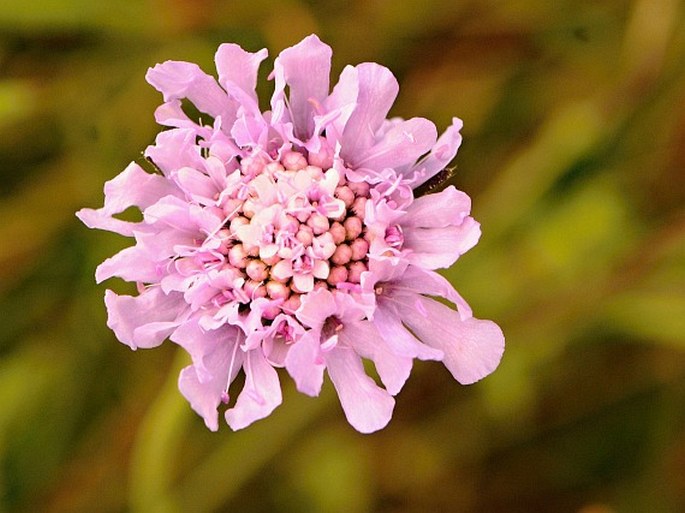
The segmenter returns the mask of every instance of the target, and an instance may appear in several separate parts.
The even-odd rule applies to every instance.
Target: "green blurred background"
[[[209,0],[2,0],[0,7],[0,512],[307,512],[652,513],[685,511],[685,6],[677,0],[483,0],[231,1]],[[334,48],[334,76],[348,63],[376,61],[391,67],[402,85],[393,115],[429,117],[443,130],[454,114],[465,119],[464,138],[453,183],[474,197],[474,216],[484,224],[482,242],[447,273],[481,318],[496,319],[508,338],[502,366],[481,384],[460,387],[440,364],[419,362],[400,396],[391,425],[377,434],[362,436],[347,425],[329,384],[319,399],[303,397],[287,381],[284,403],[272,416],[241,432],[210,433],[176,391],[176,373],[186,361],[173,344],[135,353],[116,341],[105,325],[103,290],[131,291],[127,283],[94,284],[95,265],[129,243],[121,237],[88,230],[73,217],[78,207],[102,205],[102,184],[136,158],[157,133],[152,111],[162,98],[143,80],[146,68],[167,59],[196,61],[211,73],[216,45],[229,40],[253,51],[268,46],[271,57],[313,31]],[[259,95],[266,100],[272,85],[262,81]]]

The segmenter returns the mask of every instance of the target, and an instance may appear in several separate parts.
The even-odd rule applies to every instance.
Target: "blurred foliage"
[[[685,511],[685,9],[678,0],[524,0],[322,1],[120,0],[114,3],[85,0],[3,0],[0,6],[0,484],[0,512],[296,512],[488,512],[667,513]],[[429,117],[443,129],[454,114],[465,119],[464,140],[453,183],[473,196],[475,217],[483,223],[483,241],[447,273],[480,317],[496,319],[507,336],[507,352],[497,372],[479,384],[461,388],[439,364],[419,362],[398,400],[394,421],[382,432],[364,437],[347,426],[329,383],[320,399],[305,398],[287,384],[284,403],[272,416],[240,432],[209,433],[176,391],[176,371],[186,360],[172,344],[133,354],[106,329],[101,287],[93,283],[94,266],[128,242],[113,235],[87,231],[72,215],[79,207],[101,205],[103,183],[136,158],[157,132],[152,113],[161,98],[143,81],[146,68],[166,59],[191,59],[211,71],[214,50],[221,41],[234,41],[253,51],[266,45],[272,56],[314,30],[333,47],[335,74],[346,64],[372,60],[390,66],[402,84],[394,115]],[[268,99],[270,83],[261,82],[260,97]]]

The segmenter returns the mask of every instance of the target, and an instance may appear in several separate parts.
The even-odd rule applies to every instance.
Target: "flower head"
[[[459,118],[438,138],[434,124],[425,119],[385,119],[398,93],[398,82],[387,68],[371,62],[345,68],[332,91],[329,85],[331,49],[313,35],[279,54],[270,77],[275,85],[268,112],[261,112],[255,91],[258,68],[267,50],[251,53],[233,44],[222,44],[216,53],[217,80],[192,63],[168,61],[149,69],[147,79],[165,98],[155,114],[158,123],[168,127],[144,153],[157,172],[150,173],[134,162],[105,185],[105,203],[101,209],[83,209],[76,214],[88,226],[135,238],[135,244],[101,263],[96,272],[97,282],[116,276],[139,285],[136,297],[105,292],[109,326],[120,340],[134,349],[155,347],[168,338],[188,351],[193,362],[180,373],[179,389],[212,431],[218,429],[219,407],[224,404],[226,422],[236,430],[270,414],[282,401],[278,369],[283,367],[303,394],[318,395],[326,372],[333,383],[349,423],[363,433],[384,428],[392,414],[394,399],[409,375],[414,358],[442,361],[458,381],[471,384],[493,371],[501,358],[505,339],[495,323],[474,318],[468,305],[436,270],[450,266],[479,240],[479,224],[470,217],[470,197],[451,186],[441,192],[415,197],[414,190],[439,173],[454,157],[461,142]],[[191,120],[181,106],[185,99],[212,120]],[[141,209],[143,221],[129,222],[115,217],[130,207]],[[229,393],[232,382],[242,370],[246,383],[233,401]],[[381,384],[366,374],[361,359],[373,360]],[[455,310],[431,297],[445,298],[457,306]]]

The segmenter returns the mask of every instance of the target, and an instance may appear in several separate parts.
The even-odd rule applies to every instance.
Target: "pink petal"
[[[181,295],[176,293],[164,294],[160,287],[150,287],[137,296],[120,296],[108,289],[105,294],[105,302],[108,314],[107,326],[113,330],[119,340],[134,349],[155,347],[161,344],[179,324],[178,318],[183,311],[187,307]]]
[[[437,228],[460,224],[469,215],[471,207],[471,198],[464,192],[457,190],[454,186],[450,186],[438,193],[428,194],[418,198],[406,209],[407,213],[402,220],[402,226],[409,226],[431,228]]]
[[[404,296],[395,300],[403,320],[409,327],[423,342],[444,352],[443,363],[457,380],[463,384],[471,384],[493,372],[500,362],[504,349],[504,337],[499,327],[492,321],[471,318],[462,320],[457,312],[436,301],[418,296],[414,298]]]
[[[187,201],[172,196],[168,196],[161,199],[153,205],[144,210],[144,218],[146,223],[151,224],[160,223],[176,230],[190,234],[197,232],[198,226],[191,216],[189,205]]]
[[[321,354],[319,337],[320,339],[320,334],[318,330],[314,330],[306,333],[289,347],[285,362],[286,369],[295,382],[297,389],[301,392],[310,396],[317,396],[320,392],[323,381],[323,373],[325,366]]]
[[[133,246],[124,249],[118,253],[102,262],[97,268],[95,275],[97,284],[111,277],[116,276],[130,282],[138,282],[149,283],[158,282],[162,277],[158,263],[150,258],[137,246]]]
[[[195,144],[196,134],[195,130],[184,128],[179,128],[160,132],[157,136],[155,145],[148,146],[145,152],[145,156],[153,161],[158,168],[166,175],[169,176],[174,171],[183,167],[189,167],[197,169],[202,169],[204,161],[200,153],[200,148]]]
[[[325,289],[318,289],[301,296],[301,305],[296,312],[297,319],[306,326],[311,328],[320,329],[326,319],[335,313],[337,309],[335,298],[331,292]]]
[[[118,214],[133,206],[143,209],[155,203],[163,196],[178,194],[178,190],[172,183],[160,176],[146,173],[138,164],[131,163],[119,175],[105,183],[104,189],[105,197],[104,206],[99,210],[87,209],[81,209],[76,215],[87,227],[102,229],[128,236],[132,236],[139,223],[127,222],[112,218],[113,215]]]
[[[412,357],[403,356],[395,353],[385,339],[381,337],[374,325],[367,321],[345,323],[344,328],[340,333],[340,341],[349,347],[353,348],[356,353],[363,357],[373,361],[380,378],[389,393],[394,396],[400,391],[410,374],[412,366]]]
[[[114,218],[104,212],[103,209],[97,209],[83,208],[76,213],[77,218],[83,222],[88,228],[97,229],[108,231],[129,237],[133,236],[133,232],[139,224]]]
[[[422,155],[426,153],[435,143],[437,136],[435,125],[431,122],[422,118],[412,118],[412,119],[398,123],[387,131],[380,140],[360,156],[356,164],[363,167],[378,170],[385,168],[395,168],[407,164],[412,164]]]
[[[190,198],[203,205],[208,205],[215,204],[220,191],[210,177],[201,172],[189,167],[183,167],[176,172],[176,180],[183,191],[187,193]]]
[[[328,139],[332,142],[332,146],[342,139],[342,135],[346,125],[357,106],[357,99],[359,91],[358,72],[356,68],[348,65],[343,69],[338,82],[329,96],[324,102],[324,111],[329,112],[317,120],[321,127],[325,127]]]
[[[422,343],[413,336],[402,324],[402,319],[394,310],[389,308],[381,303],[374,313],[373,323],[376,327],[381,336],[385,341],[392,352],[400,356],[411,358],[417,358],[421,360],[442,360],[443,356],[442,351],[429,346]]]
[[[433,271],[412,265],[409,265],[398,280],[398,284],[405,290],[412,291],[418,294],[430,295],[447,299],[456,305],[463,320],[472,316],[472,310],[468,304],[461,295],[457,292],[449,281],[439,274]]]
[[[460,131],[463,126],[463,121],[456,117],[452,119],[452,124],[438,139],[428,156],[406,172],[406,176],[411,176],[415,172],[419,172],[418,180],[413,184],[413,188],[417,187],[432,177],[447,166],[451,160],[455,157],[462,141],[462,137]]]
[[[352,349],[341,347],[337,347],[324,354],[329,375],[333,383],[348,421],[354,428],[363,433],[370,433],[385,427],[391,418],[395,402],[393,397],[385,390],[377,386],[375,382],[365,373],[361,359]]]
[[[273,97],[277,101],[279,91],[287,85],[290,89],[288,104],[295,130],[295,135],[304,141],[312,136],[314,125],[314,105],[319,104],[328,96],[332,50],[315,35],[310,35],[295,46],[283,50],[274,62],[274,72],[276,79],[276,90]]]
[[[276,370],[270,365],[262,353],[261,349],[248,351],[243,368],[246,376],[245,385],[238,397],[235,406],[227,410],[225,414],[226,421],[233,430],[242,429],[257,420],[267,417],[282,401],[282,394],[278,377]]]
[[[159,229],[158,226],[155,231],[141,232],[134,232],[138,242],[138,246],[143,254],[148,256],[147,258],[162,262],[166,258],[177,256],[176,248],[179,246],[188,246],[193,244],[193,232],[181,231],[171,228]]]
[[[191,405],[192,409],[202,417],[208,429],[214,431],[218,431],[218,407],[221,402],[221,398],[218,379],[210,383],[201,383],[198,378],[196,370],[194,366],[190,365],[181,370],[178,381],[178,388],[181,393]]]
[[[473,218],[467,217],[461,225],[442,228],[409,228],[404,231],[404,249],[408,250],[407,259],[410,263],[430,269],[445,268],[450,266],[463,254],[476,244],[481,234],[480,225]]]
[[[218,431],[218,413],[217,409],[221,403],[228,400],[227,387],[233,380],[242,366],[243,354],[239,349],[239,343],[235,336],[236,329],[217,330],[210,332],[204,332],[198,328],[196,323],[191,321],[189,326],[182,325],[171,336],[192,354],[194,364],[183,369],[179,377],[178,385],[182,395],[190,402],[192,409],[202,416],[208,428],[213,431]]]
[[[194,63],[178,61],[167,61],[148,69],[146,80],[163,94],[165,101],[187,98],[191,102],[201,111],[206,113],[213,117],[221,116],[226,119],[235,119],[235,107],[217,83],[215,79],[204,72]]]
[[[251,53],[244,50],[238,45],[230,43],[220,44],[215,56],[215,62],[219,77],[219,83],[228,91],[235,85],[247,94],[251,98],[256,102],[257,96],[255,91],[258,71],[261,62],[267,57],[268,53],[265,48],[255,53]]]
[[[177,327],[170,336],[170,340],[182,347],[191,355],[199,383],[207,383],[219,379],[219,392],[225,392],[228,384],[233,381],[241,368],[244,354],[239,348],[245,336],[236,328],[225,324],[217,329],[213,330],[206,330],[201,328],[197,318],[186,321]]]
[[[349,163],[356,165],[359,157],[376,143],[376,133],[382,125],[399,91],[399,86],[393,74],[386,68],[375,63],[362,63],[354,68],[358,85],[357,105],[346,124],[343,134],[341,156]]]
[[[161,125],[166,126],[180,128],[191,129],[195,131],[201,128],[196,122],[191,120],[183,110],[181,100],[171,100],[163,103],[155,109],[154,116],[156,122]]]

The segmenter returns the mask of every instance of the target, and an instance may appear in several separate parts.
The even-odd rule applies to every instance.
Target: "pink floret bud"
[[[348,270],[348,281],[352,283],[360,283],[362,273],[368,271],[367,265],[360,261],[355,261],[349,265]]]
[[[241,200],[233,198],[229,198],[224,204],[222,208],[224,215],[233,218],[236,214],[242,207],[243,202]]]
[[[252,280],[247,280],[243,286],[243,289],[248,295],[253,300],[258,298],[265,297],[267,295],[265,286],[259,282]]]
[[[224,228],[217,232],[217,237],[220,241],[219,251],[224,254],[227,254],[231,245],[231,234],[229,230]]]
[[[273,299],[287,299],[290,294],[290,289],[280,282],[272,280],[266,283],[266,290],[269,297]]]
[[[290,313],[294,313],[301,305],[300,294],[292,293],[283,303],[281,307],[286,312]]]
[[[273,320],[281,311],[281,307],[277,304],[270,304],[264,308],[261,313],[263,318],[267,320]]]
[[[230,223],[230,229],[231,233],[236,233],[237,229],[242,226],[249,224],[249,220],[246,217],[240,216],[233,218]]]
[[[244,216],[251,219],[257,211],[259,207],[254,200],[248,198],[243,204],[243,208],[242,208]]]
[[[343,225],[339,222],[335,221],[330,226],[329,232],[333,238],[334,244],[338,244],[342,243],[345,239],[346,235],[346,231]]]
[[[365,210],[366,206],[367,198],[363,197],[359,197],[355,199],[355,200],[351,208],[352,212],[358,217],[363,218],[365,214]]]
[[[275,280],[279,282],[286,282],[293,274],[292,265],[290,261],[286,260],[282,260],[277,263],[271,268],[271,277]]]
[[[319,281],[314,284],[313,290],[327,289],[329,288],[327,283],[322,281]]]
[[[246,272],[249,277],[253,280],[259,282],[264,281],[268,276],[265,263],[260,260],[250,260],[246,266]]]
[[[335,191],[335,196],[344,202],[346,208],[350,208],[355,200],[355,195],[353,191],[347,186],[338,186]]]
[[[312,229],[307,226],[301,226],[299,230],[296,235],[297,240],[306,247],[311,245],[313,240],[313,236]]]
[[[241,168],[244,175],[249,176],[255,176],[259,174],[262,170],[264,166],[264,162],[263,158],[259,157],[245,157],[241,162]]]
[[[293,151],[289,151],[284,154],[281,160],[281,162],[285,169],[292,170],[297,170],[305,168],[308,164],[307,160],[301,153]]]
[[[341,244],[337,246],[335,252],[331,258],[332,262],[339,266],[345,265],[352,259],[353,255],[353,251],[349,245],[345,244]]]
[[[309,152],[308,159],[311,164],[317,166],[324,170],[332,167],[333,163],[333,153],[325,142],[325,140],[322,141],[321,149],[317,152]]]
[[[310,177],[314,180],[320,180],[324,175],[322,168],[318,166],[314,165],[308,165],[305,169],[305,170]]]
[[[242,244],[236,244],[229,249],[228,254],[229,263],[233,266],[237,268],[244,268],[247,264],[247,254]]]
[[[348,186],[357,196],[361,196],[366,197],[369,195],[370,187],[368,183],[364,181],[359,182],[348,182]]]
[[[356,261],[361,260],[365,258],[368,252],[369,248],[369,243],[365,239],[361,238],[357,238],[350,244],[351,252],[351,259]]]
[[[362,232],[363,226],[361,219],[359,217],[353,216],[346,219],[343,224],[346,231],[346,239],[351,241],[357,239]]]
[[[345,267],[341,266],[336,266],[331,269],[327,281],[330,285],[334,286],[340,283],[347,281],[348,277],[348,271]]]
[[[319,235],[329,230],[329,221],[327,217],[317,212],[313,212],[307,221],[307,226],[309,226],[314,234]]]
[[[283,165],[279,162],[270,162],[264,166],[263,171],[265,173],[272,175],[282,172],[284,169]]]

